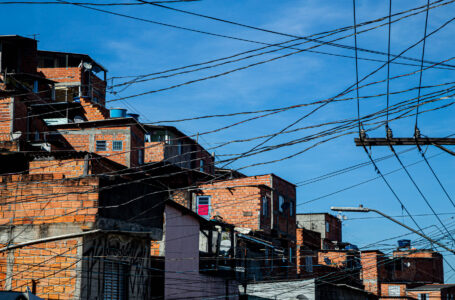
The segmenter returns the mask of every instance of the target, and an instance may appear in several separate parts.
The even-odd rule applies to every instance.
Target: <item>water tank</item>
[[[349,244],[345,246],[345,250],[353,250],[357,251],[359,250],[357,246],[353,244]]]
[[[122,118],[126,117],[126,111],[128,110],[121,108],[113,108],[111,109],[110,110],[110,117],[113,118]]]
[[[139,121],[139,114],[131,113],[127,113],[126,116],[129,117],[133,118],[137,121]]]
[[[407,248],[405,247],[409,248],[411,245],[411,240],[405,239],[401,240],[398,240],[398,247],[401,248]]]

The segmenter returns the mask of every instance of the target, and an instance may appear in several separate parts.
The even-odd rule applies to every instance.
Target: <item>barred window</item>
[[[96,151],[106,151],[107,149],[106,141],[104,141],[98,140],[100,141],[96,141]]]
[[[103,299],[108,300],[121,300],[126,299],[127,291],[127,265],[121,262],[112,260],[105,260],[104,265],[104,295]]]
[[[113,141],[113,151],[122,151],[123,149],[123,145],[122,141]]]

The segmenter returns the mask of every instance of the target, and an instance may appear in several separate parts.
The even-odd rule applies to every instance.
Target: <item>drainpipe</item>
[[[271,192],[271,230],[275,229],[274,228],[274,195],[273,178],[273,174],[270,178]]]

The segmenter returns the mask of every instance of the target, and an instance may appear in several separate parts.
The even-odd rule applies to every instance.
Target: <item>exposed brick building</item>
[[[319,232],[321,235],[321,249],[335,249],[337,244],[340,244],[342,241],[342,224],[340,220],[336,217],[330,214],[326,213],[305,213],[297,215],[297,228],[304,228],[308,230]]]
[[[241,228],[243,233],[239,237],[245,240],[243,244],[249,257],[254,257],[260,261],[262,257],[263,264],[249,268],[261,271],[249,274],[253,280],[261,280],[269,276],[296,277],[296,252],[295,248],[296,236],[295,218],[296,200],[296,191],[294,185],[273,174],[254,176],[219,180],[212,183],[199,185],[199,191],[193,195],[191,206],[194,211],[207,218],[217,218]],[[275,267],[270,264],[270,260],[275,261]],[[285,257],[285,266],[283,260],[278,257]],[[278,255],[277,249],[281,249]],[[273,272],[269,271],[273,268]]]
[[[128,294],[134,298],[140,297],[149,298],[152,294],[147,270],[150,265],[150,240],[162,238],[162,209],[147,212],[148,218],[134,219],[137,215],[144,214],[144,208],[153,203],[157,205],[165,199],[166,193],[160,193],[149,184],[131,182],[119,177],[104,178],[98,177],[65,179],[63,174],[35,174],[33,175],[17,175],[0,177],[0,194],[2,201],[0,209],[0,222],[3,229],[0,238],[3,247],[9,247],[8,252],[3,249],[1,259],[0,283],[2,289],[19,290],[34,286],[38,295],[47,299],[66,299],[100,297],[119,292]],[[122,268],[130,268],[129,272],[118,277],[107,278],[111,272],[123,273]],[[107,290],[109,283],[120,285],[118,290]],[[122,284],[121,278],[137,283],[127,286]],[[131,262],[140,260],[140,265]]]
[[[0,257],[0,289],[22,291],[28,286],[45,299],[148,299],[164,296],[165,265],[160,254],[162,241],[169,242],[165,256],[171,256],[180,250],[172,248],[172,234],[168,240],[163,239],[163,227],[170,231],[171,218],[178,217],[177,223],[188,217],[188,212],[193,214],[192,218],[200,221],[201,234],[214,230],[205,243],[207,250],[200,262],[204,280],[210,280],[217,290],[227,286],[232,296],[237,289],[233,272],[213,274],[209,271],[228,264],[235,267],[235,250],[221,252],[221,238],[226,249],[225,234],[218,235],[218,227],[234,227],[220,222],[216,226],[187,208],[183,215],[166,217],[165,203],[171,199],[191,203],[192,194],[186,187],[214,178],[214,159],[203,147],[174,127],[145,125],[138,122],[138,118],[122,117],[112,118],[106,106],[106,69],[87,55],[63,52],[39,51],[35,40],[17,36],[0,36],[0,162],[2,174],[24,174],[0,177],[0,225],[3,229],[0,237]],[[190,238],[197,246],[187,250],[199,254],[198,239]],[[171,261],[176,269],[182,263]],[[180,228],[179,234],[185,234],[187,230]],[[233,250],[235,244],[232,238],[230,244]],[[226,285],[225,276],[232,280]]]
[[[182,168],[196,170],[205,173],[213,175],[215,171],[214,162],[214,157],[208,152],[196,141],[192,138],[189,137],[173,126],[161,126],[144,124],[144,128],[147,132],[145,139],[145,162],[166,162],[174,164]]]
[[[417,294],[408,293],[408,290],[427,284],[440,284],[444,282],[443,265],[443,260],[442,255],[431,250],[424,250],[410,249],[399,249],[393,252],[391,257],[387,256],[379,250],[362,251],[361,255],[362,273],[362,280],[366,290],[381,297],[379,299],[395,299],[398,297],[404,297],[403,300]]]

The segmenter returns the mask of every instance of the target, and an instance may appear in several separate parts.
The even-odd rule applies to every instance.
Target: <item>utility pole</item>
[[[439,242],[416,230],[406,225],[376,209],[366,208],[362,206],[358,206],[360,207],[331,207],[331,210],[341,212],[339,211],[350,212],[363,212],[365,213],[370,212],[374,212],[394,222],[418,235],[448,251],[455,254],[455,250],[450,248]]]

